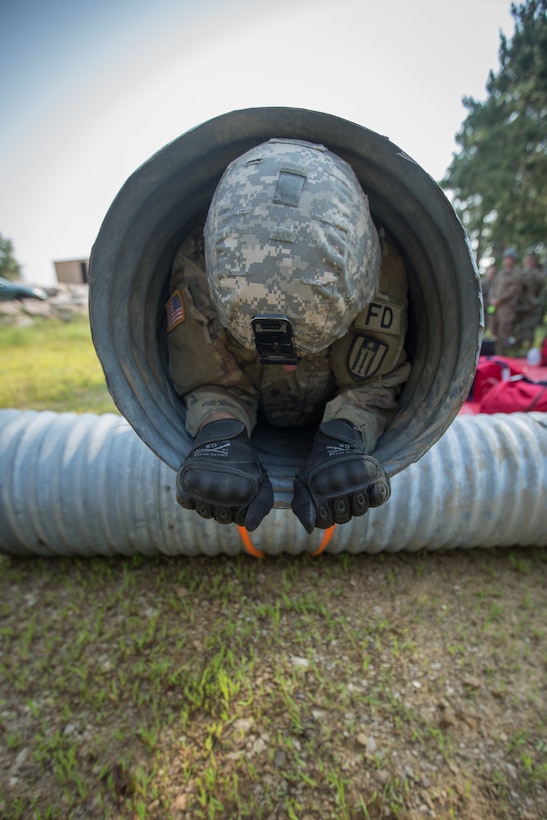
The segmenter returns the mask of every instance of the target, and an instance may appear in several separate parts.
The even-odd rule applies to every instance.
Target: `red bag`
[[[542,412],[547,412],[547,382],[535,382],[523,376],[500,382],[486,393],[479,407],[479,412],[487,414],[500,413],[527,412],[535,411]]]
[[[480,356],[473,384],[467,400],[474,402],[480,402],[483,398],[493,387],[515,375],[522,375],[522,368],[510,358],[502,357]]]
[[[541,354],[541,365],[543,366],[547,366],[547,338],[546,336],[542,343]]]

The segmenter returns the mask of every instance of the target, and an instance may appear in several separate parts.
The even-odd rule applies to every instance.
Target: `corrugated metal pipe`
[[[158,151],[128,178],[107,212],[90,256],[90,313],[92,336],[113,400],[148,452],[120,418],[36,415],[19,434],[17,417],[6,423],[3,495],[4,549],[34,554],[113,554],[124,552],[208,553],[237,552],[242,548],[236,528],[223,528],[177,508],[174,498],[174,475],[193,443],[185,428],[185,407],[170,381],[166,348],[165,305],[173,259],[184,236],[203,221],[218,181],[231,160],[271,137],[321,142],[350,163],[369,198],[373,220],[390,235],[404,259],[409,284],[409,326],[405,345],[413,370],[400,396],[397,411],[373,452],[391,478],[422,458],[452,424],[470,388],[479,354],[483,315],[479,277],[467,236],[449,201],[434,180],[396,144],[369,129],[325,113],[293,108],[254,108],[227,113],[202,124]],[[457,483],[448,455],[415,490],[411,473],[392,487],[401,499],[337,530],[331,549],[364,550],[415,548],[431,540],[420,531],[410,543],[411,521],[425,527],[427,503],[443,497],[437,490],[450,481],[449,503],[469,485],[468,472],[479,467],[468,451]],[[311,437],[260,426],[252,434],[256,450],[273,483],[275,508],[256,534],[257,547],[266,553],[315,551],[318,539],[306,535],[286,508],[290,505],[294,476],[310,450]],[[467,516],[461,509],[452,512],[460,527]],[[449,543],[444,520],[437,536]],[[387,528],[382,536],[378,527],[385,519]]]
[[[271,137],[301,139],[323,144],[350,163],[369,199],[372,216],[396,244],[406,263],[409,289],[409,325],[405,346],[413,369],[399,399],[397,412],[379,441],[374,454],[391,478],[421,457],[449,427],[470,390],[479,353],[483,316],[479,277],[467,236],[449,201],[434,180],[400,148],[385,137],[352,122],[325,113],[295,108],[253,108],[227,113],[201,124],[158,151],[129,177],[108,210],[92,250],[90,264],[90,313],[92,336],[111,394],[120,412],[150,449],[176,471],[193,445],[185,427],[185,407],[170,381],[167,363],[165,313],[170,271],[178,246],[191,229],[203,222],[217,182],[231,160]],[[281,474],[271,456],[289,459],[299,445],[300,433],[287,436],[271,428],[255,432],[255,444],[274,486],[276,509],[290,504],[294,474]]]
[[[146,446],[124,419],[113,414],[99,416],[11,410],[0,410],[0,552],[7,555],[34,556],[199,555],[236,554],[244,550],[235,525],[219,526],[179,507],[175,498],[175,473]],[[336,529],[327,551],[351,553],[468,547],[547,546],[547,413],[458,416],[440,440],[419,460],[393,478],[390,502]],[[267,554],[313,552],[319,544],[320,532],[308,536],[290,510],[275,508],[252,536],[257,548]],[[295,469],[285,453],[270,456],[287,475]]]

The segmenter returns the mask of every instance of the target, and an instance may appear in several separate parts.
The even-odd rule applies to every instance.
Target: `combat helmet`
[[[292,323],[297,353],[303,355],[320,352],[345,334],[355,317],[372,298],[378,283],[381,254],[379,238],[371,217],[367,198],[349,164],[323,146],[299,140],[272,139],[244,153],[230,164],[222,176],[211,201],[205,227],[205,251],[207,278],[212,299],[222,324],[240,344],[254,350],[251,322],[256,315],[286,315]]]

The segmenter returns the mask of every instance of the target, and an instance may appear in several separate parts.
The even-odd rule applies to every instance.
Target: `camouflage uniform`
[[[365,195],[351,167],[323,146],[297,140],[273,139],[248,151],[229,165],[214,192],[204,229],[189,236],[176,255],[170,283],[172,294],[167,304],[170,372],[176,391],[185,398],[187,430],[194,438],[208,417],[222,412],[243,421],[250,435],[259,415],[272,426],[296,428],[342,418],[359,427],[367,452],[371,452],[396,408],[397,394],[411,371],[403,348],[407,324],[407,282],[401,258],[387,242],[382,250]],[[255,348],[251,319],[260,314],[290,318],[299,363],[291,373],[278,364],[262,364]]]
[[[544,306],[545,276],[534,258],[530,259],[531,254],[525,260],[522,276],[522,287],[516,311],[516,323],[515,334],[519,344],[527,348],[533,345],[536,328],[543,322]]]
[[[481,287],[483,296],[483,300],[485,312],[485,320],[486,324],[485,329],[487,335],[492,335],[492,317],[495,310],[492,305],[493,300],[495,297],[495,291],[498,277],[496,268],[492,264],[487,271],[485,276],[481,277]]]
[[[173,265],[170,283],[172,294],[168,303],[168,316],[175,316],[169,323],[168,340],[170,373],[175,389],[185,400],[187,431],[194,437],[207,417],[218,411],[224,411],[243,421],[250,433],[256,422],[258,412],[271,425],[281,427],[301,427],[341,417],[353,422],[361,431],[367,452],[371,452],[396,409],[398,392],[409,377],[410,367],[403,347],[407,324],[407,287],[405,270],[400,258],[392,246],[384,242],[379,285],[372,299],[354,320],[345,336],[318,353],[303,356],[294,372],[287,372],[280,366],[260,364],[257,354],[235,341],[221,324],[212,302],[206,277],[202,230],[198,230],[188,237],[179,250]],[[176,316],[173,312],[173,305],[182,307]]]
[[[517,307],[520,300],[523,287],[522,271],[516,264],[510,265],[504,265],[497,275],[494,290],[494,294],[490,293],[490,301],[495,305],[495,312],[492,318],[492,332],[496,339],[496,351],[498,355],[510,355],[514,347],[517,315]],[[511,256],[516,260],[516,256],[512,252],[504,254],[504,257]]]

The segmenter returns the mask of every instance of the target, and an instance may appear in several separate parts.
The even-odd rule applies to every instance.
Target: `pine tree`
[[[523,5],[510,5],[516,29],[510,42],[502,33],[499,51],[500,68],[497,74],[490,72],[486,88],[488,96],[484,103],[465,97],[463,103],[468,113],[456,140],[461,149],[454,157],[440,186],[451,191],[454,204],[473,243],[478,261],[485,255],[498,256],[507,245],[515,246],[521,254],[532,248],[541,253],[546,247],[547,178],[547,0],[528,0]]]

